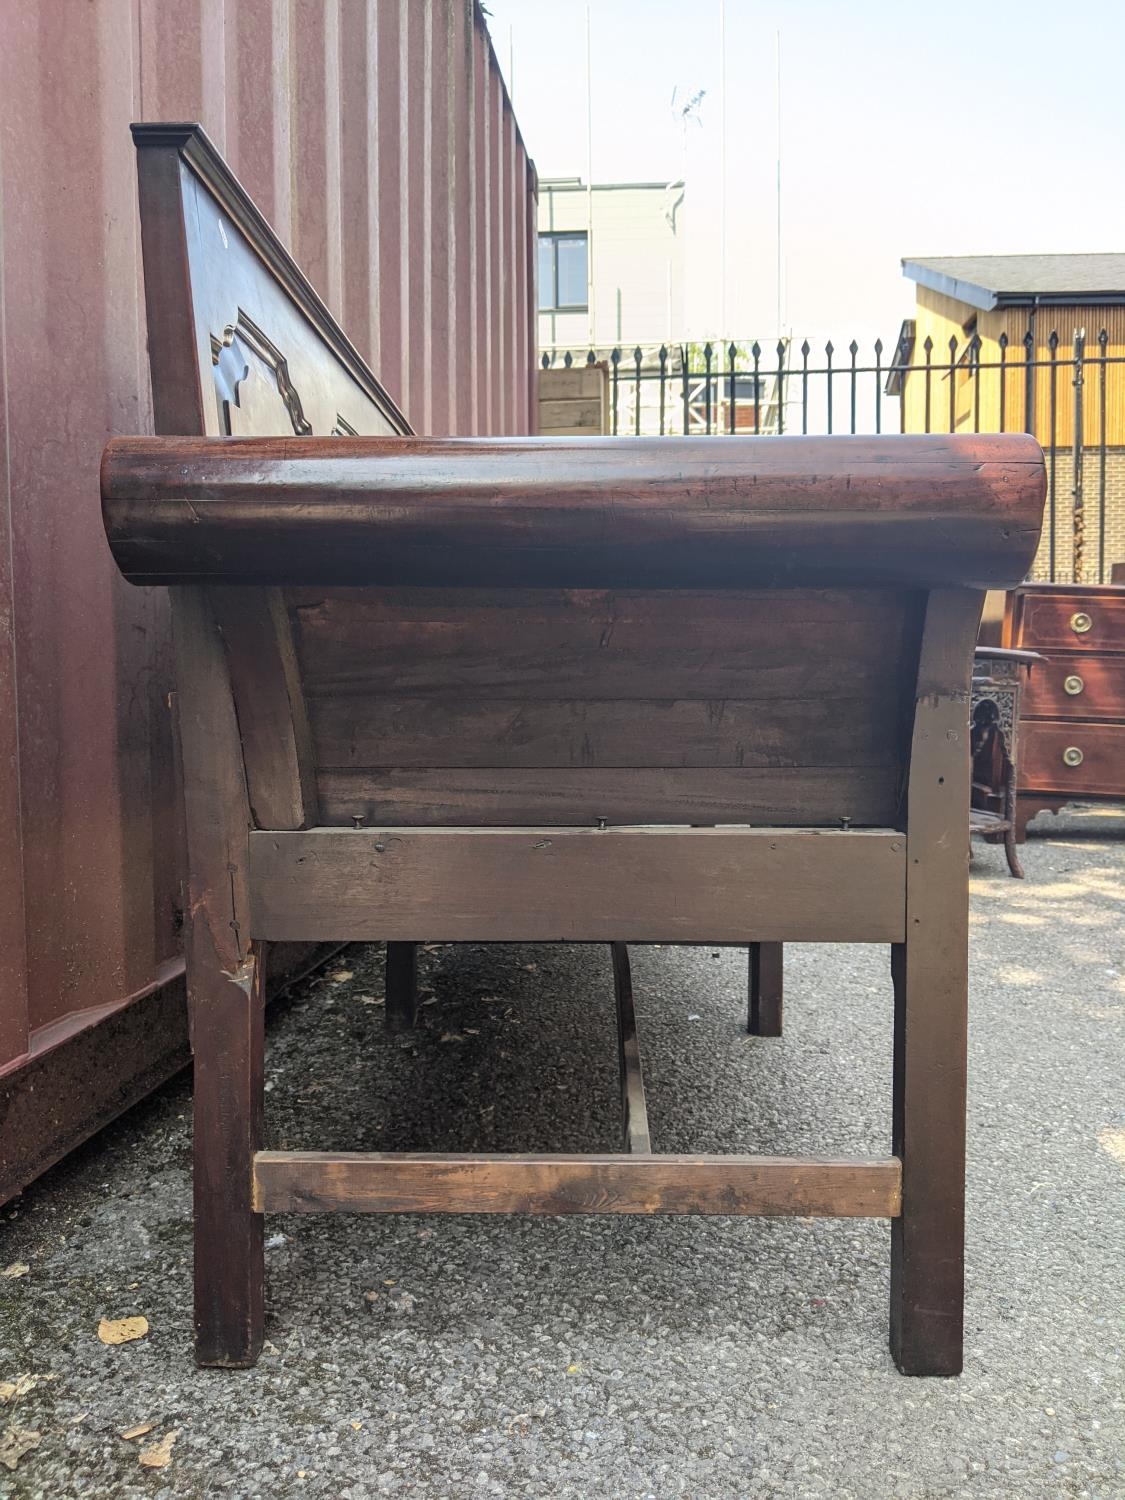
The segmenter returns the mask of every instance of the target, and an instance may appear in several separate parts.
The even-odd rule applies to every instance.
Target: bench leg
[[[1007,766],[1007,781],[1005,791],[1005,818],[1008,824],[1003,840],[1006,858],[1010,873],[1015,878],[1024,879],[1024,872],[1016,850],[1016,831],[1017,801],[1015,785],[1015,770],[1009,762]]]
[[[651,1144],[634,1005],[630,962],[626,943],[615,942],[610,944],[614,979],[619,1048],[619,1073],[621,1090],[624,1150],[636,1154],[651,1154]]]
[[[748,1032],[752,1035],[764,1037],[778,1037],[782,1035],[783,986],[783,944],[778,942],[765,943],[751,943],[749,947],[749,985]]]
[[[895,1362],[905,1375],[957,1375],[962,1369],[964,1273],[964,1208],[966,1025],[967,1016],[965,970],[957,950],[957,933],[948,935],[950,958],[944,961],[931,945],[906,943],[892,948],[892,971],[894,983],[893,1151],[902,1161],[902,1212],[892,1223],[890,1345]]]
[[[197,1362],[204,1366],[247,1367],[255,1364],[262,1346],[264,1321],[264,1269],[263,1216],[252,1209],[252,1162],[262,1145],[265,945],[254,943],[250,955],[233,974],[195,965],[189,979],[194,1056],[194,1227],[195,1345]]]
[[[418,1004],[417,973],[417,944],[410,942],[388,942],[386,946],[385,1001],[385,1028],[392,1033],[401,1033],[411,1029],[416,1025]]]

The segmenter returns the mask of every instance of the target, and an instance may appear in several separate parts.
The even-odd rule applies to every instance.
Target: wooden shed
[[[1107,582],[1114,563],[1125,559],[1125,253],[1090,253],[904,258],[902,271],[916,286],[916,314],[903,325],[888,393],[900,396],[903,432],[1030,432],[1047,451],[1049,482],[1048,524],[1033,576]],[[1072,513],[1076,499],[1089,521],[1085,559],[1075,555]]]

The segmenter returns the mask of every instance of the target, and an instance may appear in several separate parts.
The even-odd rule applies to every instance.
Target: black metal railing
[[[1043,544],[1034,575],[1051,581],[1106,582],[1113,562],[1125,561],[1125,354],[1110,353],[1109,333],[1102,328],[1092,341],[1081,328],[1064,340],[1054,329],[1037,343],[1031,332],[1016,344],[1004,334],[986,346],[979,335],[951,339],[940,349],[929,336],[916,346],[906,327],[887,359],[883,340],[875,339],[864,359],[855,338],[841,351],[829,338],[816,353],[808,340],[781,339],[765,350],[758,341],[650,346],[542,354],[543,369],[605,365],[608,374],[607,425],[613,435],[761,435],[905,432],[1033,432],[1047,457],[1048,495]]]

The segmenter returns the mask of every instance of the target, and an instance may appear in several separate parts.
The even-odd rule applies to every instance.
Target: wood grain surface
[[[569,829],[389,829],[251,833],[251,925],[255,937],[281,941],[315,934],[322,940],[743,942],[747,939],[837,942],[900,942],[904,934],[905,837],[891,830],[875,832],[687,828]]]
[[[782,1215],[894,1218],[900,1208],[900,1166],[896,1159],[657,1155],[461,1155],[259,1152],[254,1161],[254,1201],[259,1212],[377,1212],[569,1214],[580,1213]]]
[[[204,439],[122,438],[107,445],[102,466],[103,511],[108,539],[122,573],[135,583],[235,580],[277,583],[470,584],[592,586],[787,586],[816,583],[1012,586],[1022,579],[1036,552],[1046,480],[1041,449],[1025,435],[900,436],[827,438],[730,436],[713,443],[690,438],[338,439],[300,436],[215,442]]]

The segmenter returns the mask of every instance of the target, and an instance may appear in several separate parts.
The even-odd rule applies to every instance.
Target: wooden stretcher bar
[[[621,1154],[591,1155],[449,1155],[262,1151],[254,1156],[254,1209],[258,1213],[339,1211],[378,1212],[571,1214],[580,1213],[775,1215],[896,1218],[901,1209],[901,1164],[895,1159],[855,1159]]]

